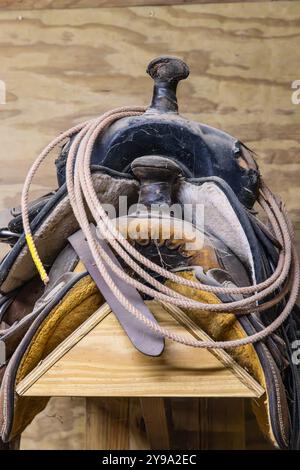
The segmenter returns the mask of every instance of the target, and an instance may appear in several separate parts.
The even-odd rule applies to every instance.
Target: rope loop
[[[300,276],[298,258],[292,242],[291,225],[284,207],[269,189],[263,180],[261,180],[258,202],[266,213],[275,236],[282,246],[276,268],[269,278],[259,284],[243,287],[219,287],[206,285],[197,280],[186,279],[157,265],[137,251],[119,231],[109,218],[99,200],[93,184],[91,169],[91,156],[95,142],[103,133],[105,129],[119,119],[142,114],[146,108],[136,107],[114,109],[97,118],[78,125],[65,132],[51,142],[38,157],[29,171],[24,184],[21,203],[23,224],[26,239],[31,255],[43,282],[48,283],[48,277],[35,245],[29,222],[28,207],[28,195],[31,183],[40,166],[52,150],[67,138],[74,136],[67,158],[66,169],[66,181],[69,200],[76,219],[85,236],[97,266],[111,290],[128,312],[157,334],[183,344],[194,347],[218,349],[233,348],[261,341],[274,332],[289,316],[297,299],[299,290]],[[121,279],[141,292],[146,294],[159,301],[179,306],[186,309],[198,309],[216,314],[232,313],[238,316],[266,310],[282,300],[282,292],[289,292],[289,297],[280,314],[263,330],[244,338],[230,341],[200,341],[190,337],[179,335],[154,323],[143,315],[121,292],[107,270],[107,265]],[[244,295],[242,299],[223,304],[208,304],[194,300],[177,292],[159,281],[149,274],[150,270],[179,285],[217,294],[235,294]],[[115,251],[140,277],[146,281],[147,285],[130,276],[112,261],[93,236],[87,214],[87,208],[91,213],[97,225],[110,235],[107,240]],[[281,288],[281,293],[270,301],[263,302],[265,298],[277,290]]]

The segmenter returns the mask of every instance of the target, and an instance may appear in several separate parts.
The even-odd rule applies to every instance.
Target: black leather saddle
[[[255,207],[260,187],[260,173],[253,153],[239,140],[224,132],[201,123],[189,121],[178,114],[176,90],[179,81],[187,78],[189,74],[188,66],[178,58],[160,57],[148,64],[147,73],[155,80],[152,101],[146,112],[138,116],[123,118],[113,124],[97,139],[92,152],[92,170],[96,192],[101,202],[114,204],[118,212],[118,196],[125,196],[133,203],[142,202],[146,204],[170,201],[182,204],[202,204],[204,208],[203,248],[189,252],[184,241],[173,247],[169,240],[160,240],[160,253],[151,241],[134,241],[138,250],[147,257],[188,279],[197,279],[207,285],[220,286],[245,286],[261,283],[273,273],[278,261],[280,245],[274,233],[258,218]],[[73,330],[98,308],[104,301],[112,301],[97,273],[92,273],[84,243],[72,238],[78,231],[79,227],[70,206],[66,184],[66,161],[75,135],[65,143],[56,161],[58,189],[31,204],[30,212],[31,228],[39,251],[47,269],[50,281],[45,288],[39,279],[26,244],[20,212],[17,207],[10,213],[7,222],[0,233],[1,239],[11,245],[11,250],[0,265],[0,337],[7,346],[7,361],[0,369],[2,380],[0,400],[0,420],[3,445],[18,435],[47,402],[43,399],[31,402],[15,396],[15,385],[42,359],[58,345],[48,340],[48,348],[42,348],[41,333],[47,338],[53,333],[49,326],[57,314],[57,304],[62,305],[61,315],[72,315],[81,304],[81,315],[74,315]],[[276,447],[300,449],[300,385],[299,366],[293,360],[293,343],[300,338],[299,308],[295,306],[291,315],[274,333],[262,341],[229,351],[238,362],[250,372],[267,392],[262,398],[253,403],[254,412],[264,433]],[[243,316],[212,316],[198,310],[184,311],[215,341],[243,338],[263,330],[278,314],[288,295],[288,288],[279,302],[265,311]],[[203,299],[201,292],[167,281],[169,286],[192,299]],[[149,347],[134,341],[139,334],[138,326],[126,324],[126,314],[123,326],[137,348]],[[211,294],[206,301],[226,303],[237,299],[227,294],[217,296]],[[149,317],[155,318],[155,301],[144,295]],[[163,343],[158,342],[152,352],[154,356],[163,353]],[[199,220],[191,214],[190,223],[197,228]],[[76,292],[81,292],[80,305],[76,304]],[[70,329],[65,329],[58,337],[68,336]],[[28,354],[33,344],[36,348],[35,356]],[[131,273],[121,259],[117,259],[118,263]],[[134,292],[127,292],[137,302]],[[115,254],[109,250],[109,255],[115,260]],[[162,283],[166,280],[156,276]]]

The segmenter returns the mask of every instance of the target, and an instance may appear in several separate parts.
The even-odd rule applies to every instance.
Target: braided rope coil
[[[108,126],[119,119],[142,114],[146,109],[139,107],[115,109],[93,120],[87,121],[72,128],[60,135],[49,144],[38,157],[30,169],[24,183],[21,202],[23,225],[27,243],[34,262],[44,283],[48,283],[48,277],[36,248],[30,226],[28,212],[28,196],[31,183],[40,166],[53,149],[67,138],[74,136],[68,155],[66,167],[66,183],[71,206],[79,225],[85,236],[97,266],[107,284],[118,300],[128,312],[159,335],[189,346],[204,348],[233,348],[261,341],[274,332],[289,316],[297,299],[299,290],[300,274],[298,259],[292,240],[291,226],[285,210],[262,180],[258,202],[264,210],[269,220],[274,233],[282,247],[279,253],[278,264],[270,277],[259,284],[245,287],[218,287],[205,285],[200,282],[184,278],[157,265],[137,251],[117,229],[107,215],[99,201],[93,185],[91,170],[91,154],[96,140]],[[158,300],[186,308],[200,309],[215,314],[233,313],[238,316],[265,310],[270,307],[270,301],[257,305],[257,301],[262,301],[281,287],[285,292],[290,288],[289,297],[286,304],[276,319],[261,331],[245,338],[229,341],[201,341],[185,336],[179,335],[154,323],[143,315],[120,291],[107,270],[107,265],[120,278],[130,285]],[[145,267],[178,284],[217,294],[243,294],[245,298],[224,304],[206,304],[189,298],[177,292],[158,281],[147,272]],[[107,240],[118,255],[143,279],[147,282],[148,286],[130,276],[112,261],[99,244],[92,233],[87,215],[86,205],[91,212],[95,221],[103,234],[109,234]],[[271,301],[273,305],[283,299],[281,294]]]

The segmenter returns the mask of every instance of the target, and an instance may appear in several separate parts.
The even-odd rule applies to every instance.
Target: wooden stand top
[[[261,397],[264,392],[263,388],[223,350],[209,350],[192,348],[167,340],[164,353],[159,357],[150,357],[142,354],[134,348],[106,303],[49,355],[29,374],[17,386],[18,395],[35,396],[132,397]],[[179,333],[190,334],[199,339],[208,339],[207,335],[178,308],[164,304],[157,316],[159,323]]]

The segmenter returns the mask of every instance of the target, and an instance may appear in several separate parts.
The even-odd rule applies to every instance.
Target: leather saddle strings
[[[30,253],[44,283],[48,283],[48,277],[36,248],[29,221],[28,210],[28,196],[31,183],[40,165],[55,147],[76,134],[68,154],[66,168],[66,183],[71,206],[78,223],[84,234],[97,266],[111,290],[121,304],[133,315],[157,334],[186,345],[203,348],[233,348],[260,341],[270,335],[285,321],[292,311],[298,296],[300,277],[299,265],[296,251],[293,245],[290,224],[285,211],[262,180],[258,202],[265,211],[274,233],[281,246],[278,263],[271,276],[260,284],[244,287],[223,287],[209,286],[197,281],[186,279],[157,265],[137,251],[117,229],[107,215],[98,199],[93,183],[90,165],[92,150],[96,140],[110,124],[121,118],[142,114],[146,109],[139,107],[125,107],[110,111],[98,118],[80,124],[63,133],[51,142],[41,153],[31,167],[24,182],[21,205],[24,231]],[[139,291],[149,295],[157,300],[185,308],[196,308],[216,314],[232,313],[238,316],[265,310],[271,305],[267,302],[257,305],[257,301],[262,301],[285,283],[291,283],[289,297],[280,315],[261,331],[241,339],[226,341],[200,341],[190,337],[179,335],[154,323],[143,315],[120,291],[106,269],[107,264],[119,278],[120,278]],[[189,298],[176,292],[152,277],[144,268],[147,268],[178,284],[217,294],[243,294],[245,298],[224,304],[206,304]],[[102,235],[109,234],[105,239],[122,259],[142,278],[149,284],[148,286],[130,276],[122,269],[114,263],[101,247],[92,233],[86,210],[87,204]],[[282,295],[274,299],[274,304],[280,302]]]

